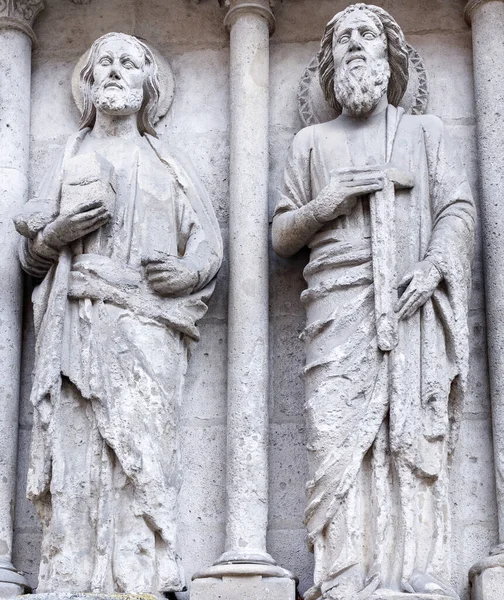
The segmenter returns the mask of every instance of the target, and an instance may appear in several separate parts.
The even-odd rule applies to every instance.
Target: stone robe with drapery
[[[364,121],[345,117],[301,130],[294,139],[276,214],[297,209],[315,199],[337,169],[388,164],[413,176],[414,188],[395,192],[395,250],[398,281],[414,264],[425,259],[434,264],[444,278],[432,296],[417,313],[399,323],[397,347],[388,353],[380,350],[377,343],[369,197],[359,197],[351,213],[326,224],[310,239],[310,261],[303,272],[309,288],[301,296],[307,312],[305,385],[310,477],[306,518],[310,542],[315,554],[315,585],[305,596],[312,600],[349,579],[362,600],[379,587],[407,591],[407,584],[414,572],[422,572],[449,582],[448,458],[456,440],[466,383],[468,359],[467,305],[475,220],[475,211],[468,183],[439,119],[433,116],[409,116],[389,105],[387,110]]]
[[[16,223],[25,236],[19,253],[24,270],[43,280],[33,294],[37,341],[32,394],[34,421],[27,494],[35,504],[43,525],[42,557],[38,591],[70,592],[160,592],[184,589],[184,581],[176,545],[176,500],[181,480],[177,436],[178,418],[189,340],[198,340],[197,320],[203,316],[223,254],[218,225],[208,196],[188,165],[183,164],[156,139],[146,135],[115,168],[115,200],[108,225],[63,249],[56,261],[37,251],[37,232],[59,212],[64,166],[78,153],[90,130],[83,130],[69,140],[62,156]],[[147,285],[143,263],[169,255],[176,256],[198,273],[198,284],[182,297],[161,297]]]

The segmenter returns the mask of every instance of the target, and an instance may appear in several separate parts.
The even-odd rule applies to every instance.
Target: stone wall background
[[[70,78],[75,63],[97,37],[109,31],[121,31],[145,38],[170,60],[176,78],[176,96],[170,113],[158,126],[159,134],[180,146],[189,155],[212,198],[227,245],[229,145],[228,37],[222,26],[223,13],[216,0],[201,0],[199,5],[189,0],[94,0],[88,5],[75,5],[69,0],[49,0],[34,29],[40,41],[33,58],[30,185],[33,194],[42,176],[70,134],[77,129],[79,115],[70,94]],[[298,337],[305,323],[299,295],[303,288],[301,272],[308,256],[303,252],[289,260],[280,259],[271,252],[270,331],[271,380],[270,409],[270,484],[269,551],[279,563],[299,576],[301,593],[311,585],[312,558],[306,547],[303,523],[304,487],[307,477],[302,410],[304,399],[302,377],[303,349]],[[226,343],[227,268],[224,263],[207,316],[201,322],[202,341],[192,351],[181,423],[181,441],[185,478],[180,498],[180,541],[188,578],[196,571],[209,565],[223,552],[225,535]],[[497,528],[489,404],[481,257],[479,248],[475,262],[470,313],[471,351],[470,388],[451,476],[453,512],[453,584],[467,600],[467,571],[497,540]],[[405,31],[407,39],[423,57],[429,77],[430,97],[428,111],[442,117],[457,143],[473,189],[477,193],[477,175],[470,30],[463,19],[464,0],[378,0],[374,2],[391,12]],[[297,86],[304,69],[316,51],[326,21],[350,2],[339,0],[285,0],[276,4],[277,29],[271,40],[270,193],[272,210],[290,142],[302,125],[297,113]],[[32,418],[29,400],[34,339],[27,281],[19,449],[19,469],[15,522],[14,561],[35,588],[39,557],[40,527],[32,506],[24,497]]]

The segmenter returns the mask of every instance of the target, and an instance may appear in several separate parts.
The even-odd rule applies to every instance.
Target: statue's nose
[[[113,67],[110,72],[109,75],[110,78],[119,80],[121,77],[118,71],[115,67]]]
[[[355,51],[362,50],[362,45],[360,37],[358,32],[354,31],[351,36],[350,42],[349,45],[349,50],[351,51]]]

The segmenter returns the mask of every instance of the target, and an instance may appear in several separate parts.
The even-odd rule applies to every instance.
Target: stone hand
[[[168,257],[162,261],[154,261],[147,263],[146,268],[147,280],[154,291],[163,296],[177,296],[191,292],[198,282],[198,273],[184,265],[182,259],[175,257]]]
[[[378,191],[384,187],[385,172],[379,168],[367,167],[362,169],[358,168],[346,169],[333,172],[330,183],[325,187],[311,204],[314,216],[317,221],[324,223],[343,215],[348,215],[353,210],[358,196]]]
[[[407,272],[400,282],[398,287],[404,290],[396,304],[395,310],[398,314],[399,320],[411,317],[432,295],[442,279],[442,275],[436,266],[430,262],[425,260],[415,264],[413,268]]]
[[[80,205],[67,213],[58,215],[55,220],[48,224],[43,231],[44,241],[50,246],[55,249],[61,249],[66,245],[94,231],[106,223],[110,218],[110,214],[101,201],[94,200]]]

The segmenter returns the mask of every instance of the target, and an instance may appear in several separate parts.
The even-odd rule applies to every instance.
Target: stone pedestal
[[[191,600],[296,600],[296,579],[286,570],[276,565],[227,563],[229,564],[217,564],[201,573],[197,573],[193,578],[191,589]]]
[[[469,573],[469,578],[471,582],[471,600],[502,600],[504,597],[504,553],[500,545],[487,557],[472,567]]]
[[[279,600],[285,598],[295,598],[295,583],[292,579],[286,578],[254,576],[227,576],[220,578],[207,578],[199,580],[197,586],[193,586],[191,594],[191,600],[207,600],[211,599],[234,600]]]
[[[504,566],[497,566],[484,569],[482,572],[472,577],[472,583],[471,600],[502,600],[504,593]]]

